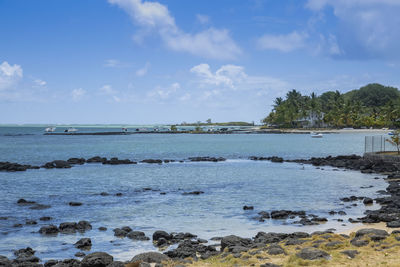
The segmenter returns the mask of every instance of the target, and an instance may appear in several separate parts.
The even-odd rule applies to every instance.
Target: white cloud
[[[277,50],[283,52],[290,52],[295,50],[300,49],[305,47],[305,43],[308,36],[306,33],[299,33],[296,31],[294,31],[285,35],[278,35],[266,34],[261,37],[257,40],[257,45],[260,49],[265,50]]]
[[[196,75],[201,78],[201,83],[216,85],[216,86],[223,85],[231,88],[235,88],[234,84],[242,80],[248,78],[244,71],[243,67],[235,65],[224,65],[219,68],[215,73],[212,73],[208,64],[203,63],[193,67],[189,70]]]
[[[141,41],[145,35],[155,31],[160,36],[166,46],[172,50],[186,52],[199,56],[218,59],[231,59],[236,58],[241,53],[241,49],[237,45],[230,36],[228,30],[224,29],[220,29],[210,28],[204,31],[193,34],[184,32],[176,25],[174,17],[170,13],[167,7],[157,2],[142,2],[142,0],[109,0],[110,4],[115,4],[126,11],[131,17],[136,24],[142,27],[136,35],[134,40]]]
[[[72,99],[75,101],[79,101],[86,93],[86,91],[84,89],[80,88],[76,89],[73,89],[71,93]]]
[[[21,66],[16,64],[12,65],[11,65],[6,61],[4,61],[0,66],[0,90],[3,90],[8,89],[15,85],[23,76],[23,71]]]
[[[400,32],[398,28],[400,24],[400,18],[398,14],[400,11],[400,0],[308,0],[306,7],[318,14],[332,11],[338,20],[335,36],[336,48],[335,45],[328,47],[328,52],[350,58],[387,58],[400,57],[400,52],[398,48],[400,45]],[[327,33],[325,39],[329,40],[329,36],[333,33]]]
[[[186,93],[180,97],[179,98],[180,101],[187,101],[191,99],[191,94],[187,93]]]
[[[173,94],[177,92],[177,90],[181,87],[179,83],[176,82],[165,88],[158,86],[152,91],[147,94],[148,97],[158,99],[164,100],[170,98]]]
[[[210,20],[209,16],[202,14],[197,14],[196,17],[197,21],[201,24],[208,24]]]
[[[43,80],[39,79],[36,79],[34,80],[33,81],[34,84],[33,87],[45,87],[47,84],[47,82]]]
[[[141,76],[142,76],[146,75],[150,67],[150,63],[148,62],[147,61],[144,67],[139,69],[136,71],[136,75],[140,77]]]
[[[99,89],[99,90],[101,94],[112,95],[112,94],[116,94],[117,92],[117,91],[113,89],[111,85],[107,85],[107,84],[103,86]]]
[[[127,65],[127,64],[120,61],[116,59],[109,59],[105,60],[105,61],[103,65],[105,67],[115,68],[119,68],[126,67]]]

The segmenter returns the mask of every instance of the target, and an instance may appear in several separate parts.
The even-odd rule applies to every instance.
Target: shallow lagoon
[[[20,173],[1,173],[0,193],[2,197],[0,204],[0,217],[5,216],[10,219],[0,221],[0,255],[11,256],[12,250],[28,246],[38,250],[37,255],[42,259],[73,257],[77,250],[72,245],[83,236],[92,238],[92,251],[107,251],[120,260],[126,260],[143,251],[155,249],[151,242],[134,242],[129,239],[119,239],[113,236],[112,229],[126,225],[145,232],[149,237],[156,230],[192,232],[202,238],[232,234],[251,237],[259,231],[278,231],[283,232],[324,230],[329,228],[346,229],[353,226],[346,219],[360,217],[366,208],[361,202],[355,207],[348,208],[338,199],[350,195],[374,197],[377,190],[385,189],[386,183],[381,179],[372,179],[377,176],[357,172],[338,170],[329,167],[318,169],[312,166],[289,163],[258,162],[247,160],[248,156],[280,156],[288,159],[304,158],[343,154],[363,154],[364,134],[330,134],[321,139],[313,139],[304,134],[256,135],[195,135],[187,134],[167,135],[151,134],[120,136],[43,136],[37,128],[21,129],[33,135],[10,136],[3,133],[18,133],[19,128],[0,128],[0,162],[5,160],[22,163],[40,164],[57,159],[67,159],[71,157],[91,157],[96,155],[140,160],[145,158],[184,159],[193,156],[222,156],[228,158],[227,162],[174,163],[159,165],[142,164],[113,166],[98,164],[87,164],[69,169],[31,170]],[[262,223],[252,219],[261,210],[271,211],[278,209],[303,210],[329,219],[328,223],[311,227],[301,226],[278,220],[268,220]],[[36,233],[45,222],[38,221],[41,216],[50,216],[55,219],[49,222],[57,225],[61,222],[87,220],[92,223],[94,229],[83,234],[69,235],[60,234],[56,237],[43,237]],[[31,210],[27,207],[15,205],[19,197],[53,206],[45,210]],[[24,224],[27,219],[37,219],[39,225],[27,225],[21,228],[11,227],[16,223]],[[347,216],[329,216],[329,210],[345,211]],[[202,195],[181,195],[184,191],[204,190]],[[85,204],[79,207],[68,207],[68,201],[79,201]],[[243,205],[254,205],[255,211],[242,211]],[[96,229],[100,226],[107,226],[109,231],[101,232]],[[344,219],[346,225],[334,220],[336,218]],[[109,192],[110,196],[100,196],[100,192]],[[123,197],[113,196],[120,191]],[[143,191],[148,186],[153,191]],[[371,184],[372,188],[360,189]],[[162,190],[167,195],[159,195]]]

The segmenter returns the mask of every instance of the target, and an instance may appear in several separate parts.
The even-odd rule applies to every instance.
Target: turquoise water
[[[343,154],[362,154],[364,147],[364,134],[327,134],[321,139],[315,139],[303,134],[252,134],[206,135],[182,134],[167,135],[163,134],[144,134],[121,136],[43,136],[43,128],[0,127],[0,160],[39,165],[57,159],[67,159],[71,157],[91,157],[96,155],[141,160],[146,158],[161,159],[184,159],[194,156],[221,156],[227,158],[226,162],[190,162],[158,165],[143,164],[114,166],[98,164],[87,164],[69,169],[33,170],[17,173],[0,173],[0,217],[9,217],[9,220],[0,220],[0,255],[11,256],[13,250],[28,246],[36,249],[39,257],[43,259],[72,257],[78,250],[72,245],[83,236],[92,238],[92,251],[107,251],[120,260],[127,260],[141,252],[155,249],[151,242],[134,242],[129,239],[117,239],[111,229],[128,225],[134,229],[144,231],[149,237],[156,230],[165,230],[169,232],[190,232],[204,238],[234,234],[250,237],[261,231],[279,231],[283,232],[324,230],[332,227],[341,230],[353,227],[345,219],[360,217],[366,208],[361,203],[356,207],[345,207],[338,198],[352,195],[374,197],[377,190],[385,189],[386,185],[382,179],[373,179],[376,175],[362,174],[358,172],[338,170],[331,168],[318,169],[312,166],[289,163],[258,162],[247,160],[248,156],[280,156],[288,159],[316,157]],[[301,210],[328,218],[328,223],[312,227],[295,225],[277,220],[260,223],[252,219],[260,210],[272,211],[278,209]],[[92,223],[94,229],[83,234],[42,237],[37,232],[41,226],[48,223],[38,221],[41,216],[50,216],[55,219],[49,222],[57,225],[61,222],[87,220]],[[51,205],[49,210],[32,210],[15,204],[19,197]],[[27,225],[21,228],[13,228],[14,223],[24,223],[29,219],[37,220],[38,225]],[[345,210],[348,216],[329,216],[329,210]],[[182,195],[183,191],[205,191],[202,195]],[[67,206],[69,201],[79,201],[84,204],[79,207]],[[242,205],[254,205],[255,211],[242,211]],[[99,225],[109,227],[106,232],[97,231]],[[110,196],[100,196],[100,192],[109,192]],[[346,225],[334,220],[341,217]],[[146,187],[151,187],[153,191],[142,191]],[[123,193],[122,197],[113,196],[119,192]],[[371,184],[372,188],[360,189]]]

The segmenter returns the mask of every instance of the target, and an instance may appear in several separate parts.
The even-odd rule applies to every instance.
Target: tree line
[[[302,95],[298,90],[292,90],[287,93],[284,99],[279,97],[274,100],[273,109],[268,116],[263,119],[261,123],[274,127],[290,128],[311,127],[334,127],[338,128],[347,127],[359,128],[364,127],[400,127],[400,91],[396,88],[375,83],[344,93],[337,91],[329,91],[319,95],[312,93],[309,95]]]

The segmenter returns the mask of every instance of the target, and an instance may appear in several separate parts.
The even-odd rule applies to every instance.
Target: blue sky
[[[400,0],[236,0],[200,1],[164,0],[154,1],[132,0],[31,0],[0,0],[0,98],[0,123],[173,123],[203,121],[210,118],[214,121],[260,121],[271,109],[271,104],[276,97],[284,96],[288,90],[297,89],[304,93],[338,90],[345,92],[373,82],[400,87]]]

